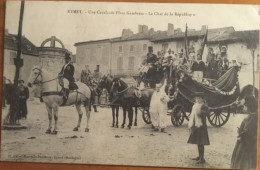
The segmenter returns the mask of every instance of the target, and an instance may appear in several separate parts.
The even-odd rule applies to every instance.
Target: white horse
[[[42,98],[46,106],[48,112],[49,122],[49,126],[47,130],[46,129],[46,133],[57,134],[58,109],[61,105],[63,102],[63,96],[59,94],[62,88],[59,83],[57,75],[56,77],[52,75],[44,69],[38,66],[36,66],[32,68],[30,76],[28,82],[28,87],[32,87],[32,85],[36,85],[40,86]],[[90,88],[86,85],[82,83],[78,82],[76,82],[78,89],[70,92],[68,99],[65,104],[61,106],[66,106],[75,105],[79,117],[77,126],[73,129],[77,132],[80,126],[83,113],[81,109],[81,105],[83,105],[86,111],[87,123],[86,127],[85,132],[88,132],[89,130],[90,111],[89,110],[90,104],[91,92]],[[52,113],[54,113],[55,126],[53,130],[54,131],[51,131],[52,127]]]

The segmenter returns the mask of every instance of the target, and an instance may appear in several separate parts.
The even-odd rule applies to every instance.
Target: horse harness
[[[39,74],[38,74],[33,82],[33,84],[42,84],[53,81],[59,78],[57,77],[53,79],[41,82],[36,82],[37,79],[40,75],[43,80],[43,75],[40,73],[42,73],[41,69],[37,68],[34,68],[33,70],[37,69],[39,72]],[[42,96],[58,95],[59,95],[60,97],[61,93],[58,89],[58,83],[57,86],[57,91],[41,92],[41,96],[40,98],[44,97]],[[76,92],[76,98],[75,103],[79,102],[78,101],[78,94],[81,92],[78,92],[77,88],[76,91],[72,91],[72,92]],[[64,102],[60,105],[63,106],[66,104],[67,100],[68,99],[62,101]]]

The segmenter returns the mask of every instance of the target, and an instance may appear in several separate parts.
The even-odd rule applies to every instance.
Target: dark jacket
[[[73,65],[70,63],[69,64],[65,64],[62,68],[61,73],[60,71],[59,75],[65,78],[70,82],[75,82],[75,80],[73,76],[74,76],[75,69]]]

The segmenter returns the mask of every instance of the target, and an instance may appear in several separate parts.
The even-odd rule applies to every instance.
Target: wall
[[[112,74],[118,75],[119,74],[123,75],[126,74],[135,75],[137,74],[141,64],[146,57],[147,51],[148,53],[148,48],[151,44],[152,43],[148,40],[136,40],[132,41],[128,41],[116,42],[112,43],[112,62],[111,60],[112,66],[111,64],[112,70]],[[120,50],[121,47],[121,52]],[[131,50],[132,47],[132,52]]]
[[[82,69],[85,69],[85,65],[89,65],[89,68],[92,73],[96,70],[96,66],[99,65],[100,65],[100,71],[102,74],[106,74],[109,73],[110,63],[111,49],[111,45],[109,41],[107,42],[101,42],[89,43],[78,45],[76,47],[76,62],[78,69],[77,67],[78,72],[81,72]]]
[[[11,80],[13,82],[15,74],[15,64],[14,66],[13,58],[16,58],[16,51],[12,50],[4,49],[4,68],[3,73],[6,78]],[[20,74],[19,79],[22,79],[27,83],[28,78],[32,68],[34,67],[32,66],[39,64],[39,60],[38,56],[37,56],[22,54],[21,57],[23,59],[24,65],[20,70]]]

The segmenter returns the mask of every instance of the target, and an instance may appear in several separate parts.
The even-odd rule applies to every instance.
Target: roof
[[[214,41],[215,38],[217,38],[223,34],[229,33],[231,32],[235,32],[234,27],[222,27],[224,28],[220,28],[208,29],[208,40],[213,41]],[[158,41],[162,41],[176,39],[181,39],[185,37],[185,32],[177,32],[171,35],[167,35],[167,31],[165,31],[165,33],[153,38],[151,41],[155,42]],[[188,30],[187,35],[188,38],[195,37],[200,37],[205,35],[206,31],[207,30]]]
[[[209,42],[213,43],[214,42],[232,41],[254,41],[256,45],[258,42],[259,44],[259,30],[247,30],[245,31],[238,31],[230,32],[226,32],[217,36],[213,38],[209,38],[208,41]]]
[[[24,36],[22,36],[22,53],[25,54],[38,56],[39,54],[36,46]],[[17,51],[18,38],[17,35],[11,34],[6,34],[4,38],[4,49],[8,49]]]
[[[75,43],[74,46],[84,45],[85,44],[98,43],[110,42],[112,40],[110,39],[103,39],[99,40],[93,40],[89,41],[79,42]]]
[[[114,42],[128,41],[141,40],[150,40],[152,38],[152,34],[154,33],[148,32],[145,33],[143,32],[139,33],[137,33],[130,36],[126,38],[118,37],[118,38],[111,40]]]

